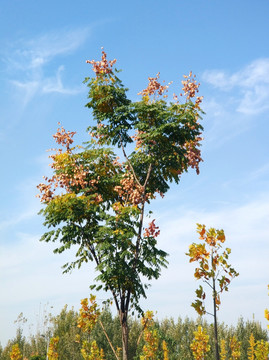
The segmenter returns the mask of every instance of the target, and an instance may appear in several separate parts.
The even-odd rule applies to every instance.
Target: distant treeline
[[[83,360],[80,350],[83,340],[91,341],[95,339],[100,349],[103,348],[106,360],[110,360],[114,359],[113,353],[102,329],[98,323],[90,334],[85,334],[77,326],[79,313],[73,310],[68,310],[66,305],[62,310],[59,315],[46,317],[46,323],[41,326],[37,333],[26,338],[23,333],[22,327],[19,322],[16,337],[8,341],[7,345],[3,349],[0,345],[0,360],[10,360],[10,352],[13,345],[18,344],[24,359],[35,360],[45,360],[49,341],[53,337],[59,336],[59,341],[57,349],[59,356],[59,360]],[[179,317],[176,321],[172,318],[167,318],[161,321],[156,320],[155,325],[160,338],[160,359],[162,358],[161,346],[162,340],[166,341],[169,351],[169,360],[190,359],[194,359],[190,347],[194,337],[194,332],[200,324],[206,329],[210,339],[211,348],[207,358],[210,360],[215,360],[213,338],[214,327],[206,321],[200,319],[194,320],[187,318],[183,319]],[[248,359],[247,350],[249,346],[248,341],[252,332],[256,340],[263,340],[268,341],[268,335],[267,330],[263,329],[260,323],[254,320],[250,321],[245,321],[240,317],[236,326],[229,326],[222,323],[219,326],[219,334],[220,340],[225,339],[228,345],[232,336],[235,336],[241,343],[241,355],[240,359]],[[143,329],[139,319],[130,318],[129,325],[129,333],[130,337],[129,348],[129,355],[130,359],[139,360],[144,343],[143,337],[140,336]],[[118,317],[113,317],[109,310],[103,310],[100,318],[115,348],[121,347],[121,331]],[[139,337],[141,340],[137,346]]]

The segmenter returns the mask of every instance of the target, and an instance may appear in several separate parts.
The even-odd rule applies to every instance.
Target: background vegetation
[[[25,358],[33,360],[45,360],[48,342],[50,338],[59,336],[58,350],[59,360],[84,360],[80,352],[81,344],[83,340],[91,341],[96,340],[99,348],[103,348],[106,355],[106,360],[115,358],[99,324],[98,323],[91,333],[85,335],[77,325],[79,313],[73,309],[68,309],[66,305],[57,316],[48,316],[48,321],[43,328],[47,330],[33,334],[26,338],[23,334],[22,325],[18,326],[16,337],[9,340],[7,344],[4,348],[0,347],[0,360],[10,360],[9,354],[13,345],[18,343],[22,354]],[[194,336],[193,332],[197,330],[197,327],[200,323],[207,332],[209,336],[210,349],[207,359],[211,360],[215,360],[214,349],[214,325],[198,317],[195,321],[189,318],[182,319],[180,316],[178,319],[168,318],[159,321],[155,320],[155,327],[159,336],[159,350],[161,355],[161,349],[162,341],[165,340],[167,344],[169,352],[169,360],[185,359],[183,360],[194,359],[190,346],[193,340]],[[260,323],[254,320],[250,321],[245,321],[240,317],[236,326],[229,326],[224,323],[218,324],[219,335],[220,339],[225,339],[228,343],[233,335],[241,342],[241,354],[240,359],[248,359],[247,350],[249,346],[248,341],[252,332],[256,341],[261,340],[268,341],[268,335],[267,330],[263,329]],[[137,348],[137,341],[142,330],[141,320],[130,316],[129,323],[130,331],[129,335],[130,341],[128,358],[136,360],[140,359],[144,343],[143,336]],[[120,323],[118,317],[113,317],[109,309],[108,307],[102,311],[101,318],[103,324],[115,348],[121,345],[121,338]],[[228,351],[227,358],[231,356]]]

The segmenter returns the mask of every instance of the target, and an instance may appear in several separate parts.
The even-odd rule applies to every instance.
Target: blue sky
[[[82,83],[84,77],[91,76],[91,67],[84,62],[88,59],[99,59],[102,45],[111,59],[118,58],[117,67],[123,69],[121,76],[133,100],[137,99],[137,93],[147,86],[147,76],[154,76],[160,71],[162,80],[173,81],[173,89],[179,93],[182,76],[192,70],[201,82],[200,95],[204,95],[204,141],[202,149],[203,161],[199,177],[193,171],[183,176],[180,184],[172,187],[166,197],[153,205],[154,216],[161,230],[160,246],[170,254],[169,267],[158,281],[153,283],[143,304],[145,309],[155,310],[160,318],[167,316],[197,317],[190,305],[194,298],[194,290],[198,285],[193,278],[193,268],[184,254],[191,242],[197,241],[196,222],[225,230],[228,245],[232,250],[231,261],[240,275],[232,284],[229,293],[224,294],[219,319],[234,324],[240,315],[251,320],[253,315],[265,325],[264,308],[269,306],[267,291],[269,268],[269,180],[268,136],[269,124],[269,69],[268,24],[269,2],[264,0],[255,3],[249,0],[227,1],[196,0],[163,2],[158,0],[134,1],[49,1],[43,2],[14,0],[0,4],[0,84],[1,88],[0,107],[0,145],[2,165],[0,215],[0,340],[3,346],[9,338],[15,335],[16,328],[13,322],[21,311],[29,320],[24,330],[35,320],[42,306],[49,302],[56,314],[66,303],[78,308],[80,299],[89,295],[88,286],[94,277],[93,269],[86,266],[70,275],[61,275],[61,265],[74,254],[56,255],[52,253],[53,246],[38,241],[43,231],[42,218],[36,214],[40,208],[36,186],[48,172],[47,150],[53,146],[52,137],[60,121],[68,131],[77,131],[77,141],[87,139],[85,130],[91,120],[90,112],[84,106],[87,100],[87,88]]]

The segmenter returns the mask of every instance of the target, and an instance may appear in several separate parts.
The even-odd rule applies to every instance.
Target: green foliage
[[[81,334],[80,330],[77,326],[77,322],[78,316],[76,312],[72,309],[67,311],[67,306],[65,306],[60,313],[60,314],[52,318],[53,331],[52,336],[55,337],[59,337],[59,341],[57,345],[57,351],[59,355],[59,359],[65,358],[71,360],[76,360],[78,354],[80,350],[80,344],[76,341],[76,336]]]
[[[162,268],[167,266],[167,253],[157,247],[158,228],[152,220],[146,228],[144,221],[147,206],[157,195],[166,193],[171,182],[178,183],[181,175],[191,167],[199,173],[201,131],[202,127],[199,122],[202,111],[200,107],[201,97],[195,97],[199,86],[194,79],[188,78],[183,82],[186,99],[184,104],[177,102],[168,103],[164,94],[168,87],[160,84],[157,78],[149,78],[149,86],[141,92],[142,100],[134,102],[127,98],[127,90],[118,77],[118,71],[112,69],[116,60],[108,61],[103,50],[102,61],[88,61],[93,67],[94,77],[85,79],[89,91],[87,107],[92,111],[93,123],[86,131],[91,135],[84,147],[80,145],[72,147],[74,133],[60,127],[54,137],[60,148],[51,156],[53,175],[50,179],[45,177],[47,184],[40,184],[41,200],[45,206],[40,212],[45,218],[44,225],[51,229],[42,236],[43,241],[61,243],[54,252],[61,253],[73,245],[77,246],[76,259],[72,262],[64,265],[64,273],[89,261],[94,261],[98,275],[92,288],[103,289],[111,293],[120,317],[123,333],[128,337],[127,325],[128,313],[131,307],[142,313],[139,303],[140,297],[146,297],[146,290],[150,280],[159,278]],[[126,354],[128,339],[124,340],[123,348]],[[117,156],[121,148],[121,160]]]
[[[78,322],[79,313],[73,309],[69,310],[65,306],[58,315],[51,317],[51,337],[59,336],[58,351],[59,359],[78,360],[83,360],[80,350],[83,341],[91,342],[95,340],[99,348],[104,350],[106,359],[114,359],[113,353],[99,324],[95,326],[90,334],[85,334],[76,326]],[[179,317],[177,320],[171,318],[167,318],[160,321],[156,320],[154,325],[159,335],[160,340],[159,352],[162,354],[161,344],[164,339],[168,345],[169,353],[169,360],[176,360],[180,359],[189,360],[193,360],[192,353],[190,347],[194,337],[194,332],[200,324],[204,328],[209,336],[209,344],[211,348],[208,354],[208,360],[215,360],[214,347],[214,327],[206,321],[199,318],[196,321],[188,318],[183,319]],[[256,341],[262,341],[266,342],[269,340],[267,330],[262,328],[260,322],[253,320],[244,321],[243,318],[240,318],[235,326],[228,326],[221,322],[218,326],[219,339],[224,339],[228,345],[230,338],[234,336],[241,342],[241,359],[244,360],[248,358],[247,352],[249,338],[252,332]],[[129,322],[129,350],[128,355],[130,359],[138,360],[141,355],[144,344],[143,335],[137,347],[137,342],[142,330],[141,320],[130,317]],[[100,318],[115,348],[121,347],[121,329],[118,315],[113,317],[108,307],[101,312]],[[32,335],[27,339],[22,335],[24,339],[24,356],[33,360],[44,360],[46,357],[46,353],[37,353],[36,343],[39,343],[41,337],[39,332]],[[10,340],[0,354],[0,360],[10,360],[9,354],[13,345],[16,344],[17,336]],[[231,357],[230,349],[228,348],[227,359]]]

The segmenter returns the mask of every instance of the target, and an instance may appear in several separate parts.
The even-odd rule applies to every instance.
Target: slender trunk
[[[214,340],[215,344],[216,360],[220,360],[219,354],[218,337],[217,317],[216,299],[215,279],[216,278],[213,278],[213,301],[214,319]]]
[[[122,348],[123,360],[128,360],[128,338],[129,336],[128,331],[128,327],[127,316],[126,312],[120,312],[120,318],[122,334]]]

